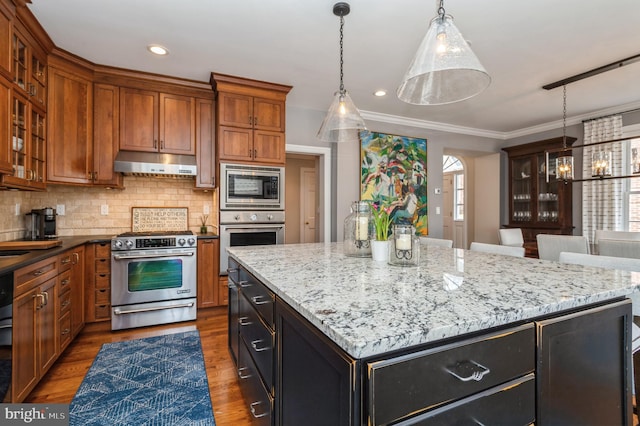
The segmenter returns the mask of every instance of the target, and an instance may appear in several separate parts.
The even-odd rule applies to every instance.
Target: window
[[[636,178],[625,179],[626,186],[625,191],[628,195],[627,206],[627,230],[636,232],[640,231],[640,179]],[[628,155],[627,157],[630,161],[625,162],[629,169],[626,174],[631,175],[633,171],[629,165],[632,159],[633,148],[637,150],[638,155],[640,155],[640,138],[635,139],[631,139],[628,144]]]
[[[464,173],[456,173],[454,176],[454,220],[459,221],[464,221]]]

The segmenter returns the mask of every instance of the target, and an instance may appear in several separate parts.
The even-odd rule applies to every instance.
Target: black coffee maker
[[[25,216],[30,216],[30,220],[27,221],[27,239],[34,240],[44,240],[57,238],[56,231],[56,210],[51,207],[46,207],[42,209],[34,209]]]

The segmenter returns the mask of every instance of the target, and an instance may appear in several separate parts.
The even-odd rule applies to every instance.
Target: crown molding
[[[563,124],[563,120],[561,119],[546,123],[509,132],[503,132],[480,129],[454,125],[386,114],[368,111],[360,111],[362,117],[366,120],[430,130],[435,130],[458,134],[483,137],[501,140],[506,140],[562,128]],[[567,126],[579,124],[586,120],[608,115],[620,113],[640,108],[640,101],[632,103],[625,104],[579,115],[568,117],[566,121]]]

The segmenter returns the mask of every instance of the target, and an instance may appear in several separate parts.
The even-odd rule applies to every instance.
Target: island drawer
[[[274,401],[272,396],[264,387],[248,349],[241,338],[239,345],[238,362],[238,375],[240,383],[240,387],[252,418],[252,425],[267,426],[271,426],[273,413]]]
[[[533,372],[535,367],[535,336],[533,323],[437,347],[367,364],[368,383],[367,398],[369,417],[369,424],[385,424],[405,419],[409,416],[424,412],[488,389]]]
[[[243,268],[240,268],[239,275],[239,279],[238,283],[240,290],[247,298],[264,319],[268,326],[273,329],[274,327],[274,317],[275,295],[270,290]]]
[[[428,412],[423,415],[398,423],[397,426],[417,425],[422,426],[455,425],[500,425],[523,426],[534,424],[535,418],[535,375],[533,373],[456,402]],[[496,407],[501,407],[509,409],[496,409]]]
[[[275,333],[263,323],[259,316],[250,303],[243,295],[239,299],[239,334],[244,340],[248,350],[253,359],[268,390],[273,390],[273,371],[275,339]]]

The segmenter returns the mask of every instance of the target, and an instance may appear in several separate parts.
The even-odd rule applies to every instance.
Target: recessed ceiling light
[[[161,56],[167,55],[169,53],[168,49],[163,46],[159,45],[151,44],[153,45],[148,45],[147,48],[151,53]]]
[[[386,95],[388,93],[384,90],[378,90],[374,92],[374,95],[377,97],[381,97]]]

